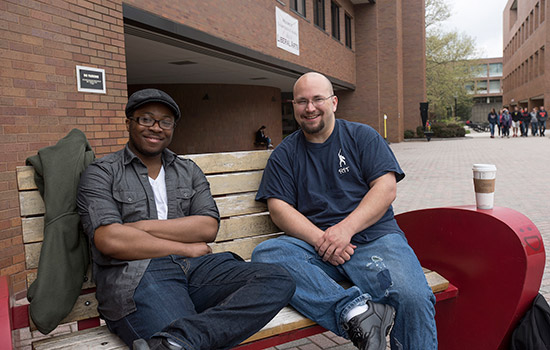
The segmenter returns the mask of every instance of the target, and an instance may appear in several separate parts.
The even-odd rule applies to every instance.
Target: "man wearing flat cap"
[[[213,254],[207,243],[215,240],[219,224],[219,212],[210,192],[209,184],[199,167],[190,160],[180,158],[168,149],[176,123],[180,117],[179,107],[169,95],[157,89],[144,89],[131,94],[126,107],[126,126],[130,138],[124,149],[96,160],[86,170],[81,178],[77,202],[84,229],[90,240],[93,262],[93,272],[97,288],[98,309],[110,329],[132,348],[138,349],[221,349],[233,347],[256,332],[285,306],[293,294],[295,286],[287,271],[283,268],[262,263],[248,263],[229,252]]]

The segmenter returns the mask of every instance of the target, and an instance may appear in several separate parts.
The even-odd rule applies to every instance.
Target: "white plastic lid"
[[[473,170],[482,171],[495,171],[497,170],[495,165],[493,164],[473,164]]]

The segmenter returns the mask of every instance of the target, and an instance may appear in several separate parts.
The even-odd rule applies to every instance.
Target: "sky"
[[[502,21],[503,13],[507,0],[445,0],[450,7],[451,17],[441,25],[441,29],[455,30],[466,34],[474,39],[477,45],[478,57],[483,58],[502,57],[503,41],[503,37],[502,33],[503,29]]]

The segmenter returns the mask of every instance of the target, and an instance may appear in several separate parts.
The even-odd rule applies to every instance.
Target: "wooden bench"
[[[196,162],[206,174],[222,218],[216,242],[211,245],[214,252],[233,251],[248,260],[255,246],[264,240],[276,237],[282,234],[270,219],[265,205],[254,200],[264,168],[271,151],[254,151],[204,154],[186,156]],[[91,274],[88,274],[88,280],[83,286],[83,292],[77,301],[72,311],[63,322],[78,322],[80,331],[35,342],[32,349],[127,349],[118,337],[110,333],[105,326],[100,326]],[[43,221],[44,205],[34,182],[34,171],[32,167],[23,166],[17,168],[17,174],[26,262],[27,269],[35,271],[39,263],[39,257],[43,232]],[[261,349],[327,331],[288,306],[261,330],[240,345],[238,349]],[[426,277],[439,302],[457,296],[457,289],[436,272],[425,270]],[[27,327],[35,328],[29,320],[27,306],[12,308],[12,329]],[[37,277],[34,271],[28,274],[28,286]],[[0,317],[0,333],[6,326]]]

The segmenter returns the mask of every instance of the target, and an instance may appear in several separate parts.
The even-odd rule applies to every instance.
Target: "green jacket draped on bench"
[[[40,261],[37,278],[28,289],[28,298],[30,302],[30,315],[38,330],[45,334],[51,332],[71,310],[80,293],[89,262],[89,250],[87,240],[80,227],[80,219],[76,209],[76,196],[78,183],[82,172],[94,158],[94,154],[83,132],[74,128],[62,139],[56,145],[40,149],[37,155],[28,158],[26,162],[35,168],[35,181],[45,203],[44,230],[44,239],[40,254]]]

